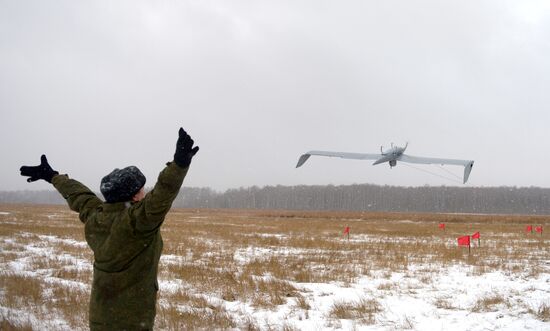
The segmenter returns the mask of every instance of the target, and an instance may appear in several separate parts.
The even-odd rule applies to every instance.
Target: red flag
[[[528,225],[527,227],[526,225],[526,232],[533,232],[533,228],[532,225]]]
[[[350,227],[348,226],[346,226],[344,230],[343,234],[349,234],[350,231]]]
[[[470,246],[470,236],[462,236],[457,238],[458,244],[460,246]]]
[[[445,229],[445,224],[444,223],[440,223],[439,226],[440,229]]]
[[[541,233],[541,235],[543,231],[543,227],[541,226],[539,226],[535,228],[535,230],[537,233]]]
[[[480,238],[480,234],[481,233],[477,232],[472,235],[472,239],[478,239]]]

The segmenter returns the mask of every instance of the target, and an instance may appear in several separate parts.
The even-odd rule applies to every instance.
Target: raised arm
[[[104,202],[96,196],[97,195],[84,185],[76,180],[70,178],[66,175],[57,175],[52,178],[52,183],[54,186],[67,202],[71,210],[78,212],[80,220],[85,224],[86,221],[96,209],[96,208]]]
[[[147,194],[143,200],[133,205],[129,210],[130,214],[136,221],[136,229],[141,232],[147,232],[155,229],[161,225],[173,202],[177,195],[189,168],[192,159],[199,149],[198,146],[193,147],[194,141],[182,128],[180,128],[173,162],[169,162],[166,167],[159,175],[157,182],[152,190]]]
[[[45,155],[41,155],[41,164],[37,166],[22,166],[20,169],[21,175],[28,177],[27,181],[32,182],[41,179],[53,184],[56,189],[60,192],[63,197],[67,201],[70,208],[74,211],[78,212],[82,222],[85,222],[91,212],[93,212],[97,206],[101,204],[102,202],[93,192],[84,185],[77,181],[72,179],[69,179],[67,175],[60,175],[57,171],[53,170],[49,164]]]

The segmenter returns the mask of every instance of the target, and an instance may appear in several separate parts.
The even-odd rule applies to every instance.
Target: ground
[[[540,216],[387,213],[308,212],[231,210],[176,210],[170,212],[162,229],[165,246],[159,269],[159,299],[155,326],[157,330],[205,329],[256,330],[550,330],[550,241],[545,234],[525,232],[526,225],[549,227],[549,218]],[[85,330],[87,326],[87,305],[90,288],[93,256],[84,239],[83,228],[77,214],[62,206],[0,205],[0,330]],[[472,247],[458,247],[456,237],[481,233],[480,241],[472,240]],[[346,226],[350,227],[350,238],[342,233]]]

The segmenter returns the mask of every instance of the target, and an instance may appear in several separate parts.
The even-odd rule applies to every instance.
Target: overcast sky
[[[49,189],[47,182],[28,184],[19,174],[20,165],[36,165],[44,152],[53,168],[81,181],[97,192],[101,178],[116,167],[137,165],[147,177],[147,186],[153,185],[165,162],[172,160],[179,126],[184,126],[200,147],[184,185],[222,190],[256,185],[339,184],[367,183],[410,186],[433,185],[463,185],[442,177],[450,175],[435,166],[415,166],[423,171],[399,164],[391,170],[387,164],[372,166],[373,162],[313,157],[301,168],[294,168],[300,155],[309,150],[377,153],[382,145],[409,143],[408,155],[476,160],[467,186],[550,186],[550,1],[437,1],[135,1],[0,1],[0,190]],[[454,166],[445,168],[462,177],[462,168]]]

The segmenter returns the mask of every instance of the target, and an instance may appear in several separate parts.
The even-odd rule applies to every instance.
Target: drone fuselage
[[[397,162],[397,161],[403,154],[407,147],[407,144],[405,147],[393,146],[393,144],[392,143],[392,147],[383,152],[383,147],[381,147],[381,153],[382,157],[381,157],[374,162],[373,165],[376,165],[382,163],[388,162],[390,166],[391,167],[392,167],[396,166]]]

